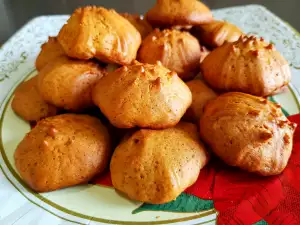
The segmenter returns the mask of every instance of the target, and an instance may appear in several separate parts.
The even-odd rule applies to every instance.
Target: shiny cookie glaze
[[[222,95],[208,103],[205,108],[204,113],[200,121],[200,134],[204,141],[211,147],[212,151],[229,165],[239,167],[250,172],[254,172],[264,176],[280,174],[286,166],[292,151],[293,139],[293,134],[297,124],[292,123],[283,115],[280,105],[271,102],[263,98],[247,94],[236,92],[231,92]]]

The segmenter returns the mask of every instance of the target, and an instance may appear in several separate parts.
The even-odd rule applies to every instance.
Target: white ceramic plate
[[[34,61],[40,49],[40,45],[47,40],[48,36],[55,36],[69,16],[42,16],[32,20],[19,31],[6,43],[2,47],[0,51],[0,101],[1,105],[0,114],[0,148],[1,152],[0,163],[1,167],[0,178],[0,225],[42,225],[75,224],[205,224],[215,224],[216,211],[212,209],[196,212],[175,212],[161,211],[148,211],[132,214],[133,210],[139,207],[142,203],[131,201],[116,193],[114,189],[92,184],[79,186],[44,194],[39,194],[32,191],[22,182],[14,166],[13,154],[17,145],[31,127],[12,112],[10,102],[12,94],[16,86],[25,79],[34,74]],[[218,19],[225,19],[241,27],[244,32],[264,37],[267,41],[271,41],[290,63],[293,75],[292,82],[287,91],[272,98],[282,105],[288,115],[299,113],[300,107],[299,101],[300,91],[300,38],[298,33],[277,17],[261,6],[255,5],[248,6],[222,9],[214,11],[214,16]]]

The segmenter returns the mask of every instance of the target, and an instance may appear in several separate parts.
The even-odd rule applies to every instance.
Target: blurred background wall
[[[137,13],[144,14],[155,2],[155,0],[0,0],[0,43],[2,43],[6,40],[17,30],[29,20],[39,15],[62,14],[71,14],[74,9],[80,6],[93,4],[94,5],[101,5],[110,8],[114,8],[118,11],[123,12]],[[300,32],[300,0],[202,0],[212,9],[249,4],[258,4],[263,5],[289,23]]]

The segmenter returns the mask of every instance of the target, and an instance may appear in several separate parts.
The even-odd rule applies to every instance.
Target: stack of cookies
[[[35,191],[46,192],[86,183],[109,167],[114,187],[132,199],[155,204],[165,203],[173,200],[196,181],[202,168],[208,163],[211,152],[230,165],[265,176],[280,174],[286,166],[291,153],[295,126],[283,114],[279,105],[268,101],[265,97],[278,93],[291,80],[291,73],[287,62],[273,46],[260,38],[245,35],[238,27],[225,21],[216,21],[208,7],[196,0],[157,0],[155,6],[142,17],[94,6],[89,6],[77,9],[61,29],[57,37],[51,37],[42,46],[36,61],[38,75],[23,83],[16,89],[12,105],[13,110],[24,120],[37,122],[36,126],[27,134],[18,146],[15,155],[16,167],[24,181]],[[95,114],[95,108],[101,112]]]

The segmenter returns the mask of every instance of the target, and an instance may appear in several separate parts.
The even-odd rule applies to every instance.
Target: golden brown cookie
[[[234,42],[238,40],[243,33],[237,26],[226,21],[218,21],[216,20],[209,23],[193,27],[193,33],[194,33],[196,37],[198,37],[201,43],[209,46],[213,48],[219,47],[220,46],[224,44],[224,42]]]
[[[202,63],[205,58],[209,55],[211,51],[206,48],[205,46],[201,46],[200,49],[200,53],[201,51],[200,56],[200,63]]]
[[[176,30],[168,30],[168,29],[161,31],[158,29],[156,29],[144,39],[138,53],[138,60],[145,63],[149,63],[153,64],[159,61],[166,67],[171,70],[177,72],[180,78],[184,80],[192,79],[196,75],[199,70],[199,63],[201,55],[200,45],[197,39],[187,32]]]
[[[91,95],[92,89],[98,80],[105,74],[105,70],[95,63],[90,61],[73,60],[69,58],[60,58],[60,59],[53,62],[54,63],[49,64],[41,70],[38,76],[39,80],[38,82],[39,88],[41,95],[45,101],[58,107],[61,108],[72,111],[81,111],[85,109],[93,106],[92,97]]]
[[[37,76],[23,82],[16,88],[12,102],[11,106],[14,112],[19,116],[25,120],[30,121],[37,121],[44,118],[56,115],[58,111],[56,107],[45,102],[42,98],[39,92],[37,82]]]
[[[161,27],[181,25],[196,25],[200,24],[207,23],[213,20],[212,14],[210,10],[206,5],[201,2],[197,0],[157,0],[156,5],[146,13],[145,18],[155,27]]]
[[[200,171],[206,164],[208,160],[206,151],[199,139],[197,128],[194,124],[181,122],[177,126],[162,130],[151,130],[143,129],[136,132],[122,141],[114,152],[110,165],[111,176],[113,185],[116,189],[127,194],[130,199],[155,204],[162,204],[176,199],[185,189],[193,184],[197,179]]]
[[[58,39],[59,42],[68,56],[80,59],[90,59],[95,57],[101,61],[108,63],[129,64],[136,58],[136,54],[141,42],[141,38],[140,34],[132,24],[112,9],[109,10],[101,7],[91,6],[77,9],[72,15],[68,21],[59,32]]]
[[[14,155],[16,167],[22,178],[33,190],[40,192],[46,192],[55,190],[88,182],[91,178],[100,173],[105,169],[109,161],[110,153],[110,138],[106,129],[97,118],[85,115],[67,114],[56,116],[42,120],[27,134],[18,146]]]
[[[261,38],[259,39],[250,35],[250,37],[241,37],[238,41],[231,43],[226,43],[220,47],[212,51],[204,60],[201,65],[202,74],[206,81],[214,88],[223,91],[238,91],[260,96],[267,96],[271,95],[279,89],[288,84],[291,78],[291,73],[288,62],[284,58],[275,48],[272,44],[268,44]]]
[[[151,25],[143,18],[139,15],[124,13],[123,13],[119,15],[121,15],[125,18],[140,32],[142,39],[146,37],[153,29]]]
[[[50,62],[51,62],[57,58],[65,55],[64,51],[61,46],[58,42],[56,37],[49,37],[47,42],[43,44],[42,44],[40,53],[39,54],[37,58],[35,63],[36,67],[37,70],[39,71]]]
[[[164,67],[159,63],[155,65],[151,64],[145,64],[138,63],[128,66],[124,66],[114,71],[109,73],[98,82],[93,91],[93,101],[101,110],[104,115],[108,118],[113,125],[119,128],[130,128],[135,127],[159,129],[173,126],[177,124],[191,103],[192,99],[191,93],[189,89],[182,80],[178,77],[176,73],[171,71]]]
[[[184,119],[188,121],[199,123],[199,121],[203,113],[204,108],[207,103],[211,100],[215,99],[218,95],[201,80],[193,80],[186,83],[186,85],[190,88],[192,95],[192,103],[190,107],[186,112],[184,116]]]
[[[230,165],[239,167],[250,172],[254,172],[264,176],[280,174],[286,166],[292,151],[293,139],[293,135],[296,125],[292,123],[283,115],[280,105],[271,102],[263,98],[237,92],[233,92],[224,94],[213,100],[208,103],[205,108],[204,113],[200,121],[200,130],[201,136],[206,143],[209,144],[213,152]]]

